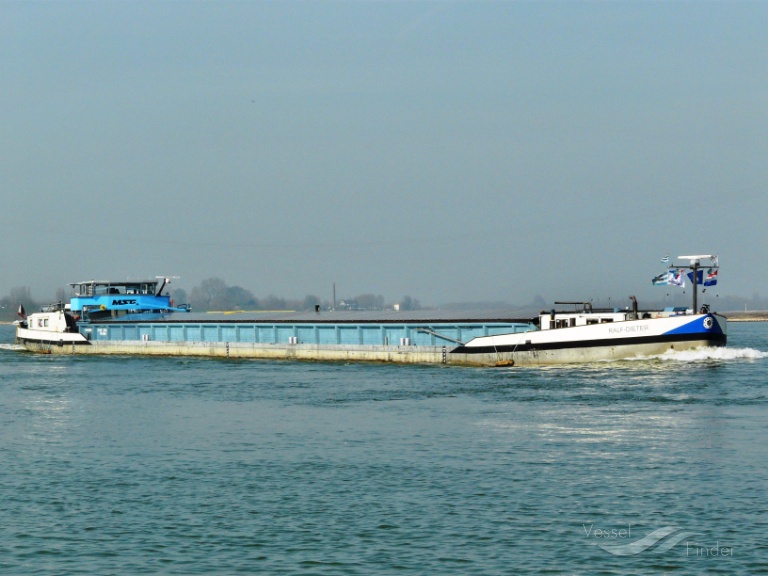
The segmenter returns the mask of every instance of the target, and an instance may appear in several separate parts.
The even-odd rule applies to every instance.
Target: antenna
[[[181,277],[177,276],[156,276],[156,279],[162,279],[163,281],[155,296],[160,296],[162,292],[166,285],[171,283],[171,279],[178,279]]]
[[[706,259],[714,260],[718,259],[716,255],[696,255],[694,256],[678,256],[678,258],[683,259],[692,260],[690,261]]]

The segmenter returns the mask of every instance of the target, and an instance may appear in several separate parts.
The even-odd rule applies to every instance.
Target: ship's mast
[[[693,292],[693,304],[692,309],[694,314],[698,313],[698,307],[697,303],[698,299],[698,271],[702,268],[700,260],[707,259],[711,260],[712,264],[709,268],[718,269],[718,257],[715,255],[696,255],[694,256],[678,256],[679,259],[689,260],[689,265],[670,265],[669,268],[681,268],[690,270],[694,273],[692,274]]]

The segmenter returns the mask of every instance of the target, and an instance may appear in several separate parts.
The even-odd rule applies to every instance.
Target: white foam
[[[8,350],[15,351],[24,350],[23,346],[12,343],[0,343],[0,350]]]
[[[713,360],[756,360],[768,358],[768,352],[766,352],[751,348],[706,347],[682,351],[671,350],[661,355],[654,357],[666,361],[691,362]]]

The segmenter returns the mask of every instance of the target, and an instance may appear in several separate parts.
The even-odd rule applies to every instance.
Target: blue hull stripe
[[[701,334],[704,337],[710,334],[723,334],[723,331],[719,323],[715,317],[709,315],[704,317],[698,318],[682,326],[664,333],[664,334],[669,336],[676,335]]]

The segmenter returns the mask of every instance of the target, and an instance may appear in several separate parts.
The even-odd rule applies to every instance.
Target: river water
[[[730,324],[729,347],[645,359],[543,369],[324,364],[180,358],[45,356],[18,351],[13,343],[13,327],[0,325],[0,574],[56,574],[401,574],[768,574],[768,323]]]

